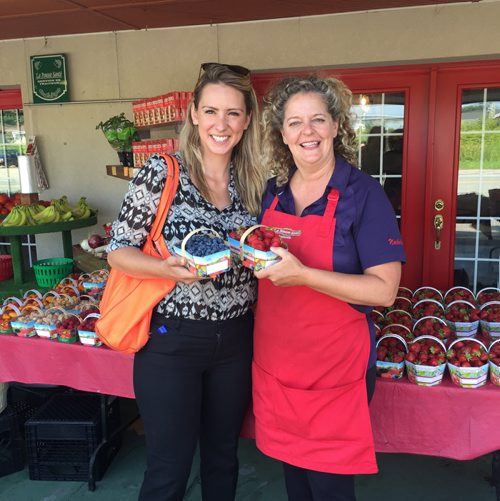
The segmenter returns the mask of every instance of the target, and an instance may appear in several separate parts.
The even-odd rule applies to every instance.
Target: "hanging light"
[[[361,107],[366,107],[370,104],[370,100],[368,95],[361,94],[359,98],[359,103]]]

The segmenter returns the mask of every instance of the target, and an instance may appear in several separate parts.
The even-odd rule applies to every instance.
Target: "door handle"
[[[440,237],[444,224],[444,219],[442,215],[438,214],[434,216],[435,241],[434,244],[435,249],[438,250],[441,248],[441,241]]]

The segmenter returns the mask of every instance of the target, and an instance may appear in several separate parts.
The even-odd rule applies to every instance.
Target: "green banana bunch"
[[[90,217],[92,215],[93,211],[86,201],[86,197],[81,197],[76,207],[72,209],[71,208],[72,215],[73,215],[75,219],[82,219]]]
[[[46,224],[55,222],[59,221],[60,217],[59,213],[54,205],[49,206],[45,207],[40,211],[33,216],[33,218],[36,224]]]
[[[26,212],[27,218],[27,224],[32,225],[38,224],[37,223],[35,219],[35,215],[42,211],[45,207],[43,205],[35,204],[31,204],[33,205],[23,206],[23,210]]]
[[[23,210],[21,205],[15,205],[10,212],[2,222],[1,225],[7,227],[18,226],[22,226],[27,224],[27,213]]]

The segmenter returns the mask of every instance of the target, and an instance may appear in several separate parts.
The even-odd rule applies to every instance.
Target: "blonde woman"
[[[249,269],[238,267],[209,280],[200,280],[185,268],[185,259],[173,256],[162,262],[150,258],[139,251],[149,231],[165,180],[165,160],[153,155],[131,183],[112,233],[109,257],[110,264],[132,275],[146,277],[162,277],[177,280],[176,287],[157,306],[153,313],[149,343],[134,357],[134,388],[146,435],[147,467],[140,495],[140,500],[183,500],[195,450],[199,443],[201,458],[201,487],[204,501],[229,501],[234,499],[238,474],[237,445],[242,422],[250,399],[253,319],[251,309],[256,297],[256,280]],[[259,212],[266,177],[257,158],[260,143],[257,101],[251,85],[249,70],[240,66],[207,63],[202,65],[180,140],[180,151],[175,155],[180,165],[180,183],[164,228],[164,236],[171,250],[192,230],[202,227],[214,229],[224,237],[236,227],[253,225]]]

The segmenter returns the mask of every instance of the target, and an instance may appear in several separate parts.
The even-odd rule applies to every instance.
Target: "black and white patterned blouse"
[[[256,281],[251,270],[233,262],[231,270],[212,279],[188,285],[178,282],[174,288],[156,307],[157,312],[169,318],[180,318],[214,320],[223,320],[244,315],[256,300]],[[169,211],[163,233],[169,249],[173,253],[173,246],[178,245],[189,232],[200,227],[207,227],[215,230],[225,239],[230,231],[241,226],[247,227],[256,223],[256,219],[248,213],[241,202],[235,186],[232,170],[230,176],[229,191],[231,203],[227,208],[220,210],[204,199],[190,179],[183,164],[181,154],[175,154],[180,166],[179,185],[172,205]],[[165,182],[167,165],[163,158],[153,155],[130,183],[117,219],[113,224],[108,251],[128,246],[141,247],[150,231]]]

